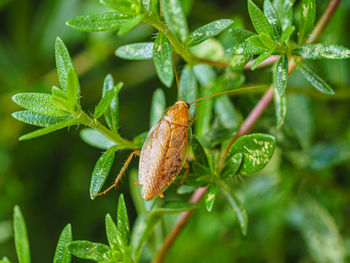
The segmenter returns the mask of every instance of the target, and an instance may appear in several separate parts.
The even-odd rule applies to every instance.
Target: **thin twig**
[[[186,211],[181,214],[178,220],[166,238],[161,249],[159,251],[152,263],[162,263],[168,251],[188,221],[193,212],[194,211]],[[241,136],[249,132],[250,130],[266,109],[271,102],[273,98],[273,85],[266,92],[261,99],[248,116],[242,125],[239,131],[239,135]],[[337,9],[341,0],[330,0],[330,1],[325,11],[314,29],[308,38],[306,43],[313,43],[317,41],[328,24]],[[191,203],[198,203],[203,197],[208,187],[204,187],[196,190],[192,196],[190,200]],[[289,68],[290,73],[295,66],[292,62]],[[234,138],[237,139],[238,135]]]

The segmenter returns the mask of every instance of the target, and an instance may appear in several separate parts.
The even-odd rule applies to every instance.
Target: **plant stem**
[[[271,86],[266,92],[261,99],[248,116],[242,125],[238,133],[240,133],[231,141],[231,145],[241,136],[249,132],[256,122],[260,117],[272,101],[273,97],[273,86]],[[154,263],[162,263],[167,253],[171,246],[175,241],[177,237],[188,221],[193,212],[188,210],[187,212],[183,212],[165,240],[162,247],[157,254],[153,262]],[[317,41],[328,24],[337,9],[341,0],[330,0],[330,1],[325,11],[317,24],[311,33],[306,42],[307,43],[313,43]],[[203,197],[208,187],[204,187],[196,190],[192,196],[189,202],[195,203],[199,202]],[[296,66],[294,62],[292,62],[289,67],[289,72],[294,71]]]
[[[84,112],[84,111],[81,110],[75,114],[77,119],[82,123],[85,125],[90,127],[98,131],[112,141],[115,142],[119,149],[135,149],[135,146],[133,142],[126,140],[123,138],[118,134],[113,132],[106,127],[102,124],[96,119],[94,119]]]

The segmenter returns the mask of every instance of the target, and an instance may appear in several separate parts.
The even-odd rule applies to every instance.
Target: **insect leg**
[[[138,151],[133,151],[128,158],[124,164],[118,175],[113,184],[104,191],[94,195],[92,196],[94,197],[106,194],[108,192],[113,188],[117,186],[118,183],[122,177],[124,173],[131,161],[134,156],[135,155],[139,156],[140,152]]]
[[[184,175],[180,182],[181,184],[182,185],[187,177],[188,174],[190,170],[190,166],[187,161],[187,159],[184,164],[184,167],[186,170]]]

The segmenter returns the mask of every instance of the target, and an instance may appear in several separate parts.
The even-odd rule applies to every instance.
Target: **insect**
[[[188,129],[193,122],[190,118],[189,110],[192,104],[208,98],[224,94],[238,92],[261,87],[249,87],[225,91],[200,98],[190,103],[186,102],[182,100],[178,100],[162,117],[152,128],[149,132],[141,150],[135,151],[129,156],[113,184],[104,191],[95,195],[96,196],[105,194],[117,185],[134,155],[140,155],[138,180],[140,181],[135,184],[141,185],[141,195],[146,200],[150,200],[158,195],[164,199],[162,192],[165,188],[174,181],[184,165],[186,160],[188,139]]]

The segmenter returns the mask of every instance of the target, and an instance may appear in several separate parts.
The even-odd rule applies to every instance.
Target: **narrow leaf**
[[[322,58],[331,59],[345,59],[350,58],[350,49],[348,49],[339,45],[336,45],[319,43],[317,44],[311,44],[302,46],[294,50],[293,49],[293,54],[301,56],[306,59],[324,59]]]
[[[180,93],[180,99],[189,103],[193,102],[196,99],[197,95],[197,83],[195,75],[193,69],[190,65],[186,65],[184,69],[182,70],[179,83]],[[194,116],[196,107],[193,104],[190,108],[190,114],[192,118]]]
[[[68,250],[66,245],[73,240],[72,232],[72,228],[70,224],[68,224],[62,231],[60,236],[58,242],[55,253],[53,263],[70,263],[71,261],[71,255]]]
[[[276,48],[273,48],[260,54],[258,58],[256,59],[255,60],[251,66],[251,69],[254,70],[256,69],[258,65],[262,63],[264,61],[271,56],[275,49]]]
[[[141,9],[141,2],[137,0],[100,0],[100,3],[117,11],[123,14],[128,15],[135,15],[139,13]]]
[[[279,18],[275,9],[270,0],[265,0],[264,3],[264,13],[267,19],[273,30],[274,34],[276,40],[279,40],[281,36],[282,32],[282,27]]]
[[[69,116],[65,117],[50,117],[38,114],[29,110],[25,110],[23,111],[19,111],[12,113],[12,116],[16,119],[25,123],[28,124],[41,127],[46,127],[59,123],[68,119],[69,119],[73,118]]]
[[[130,242],[130,234],[129,221],[126,207],[124,199],[124,196],[121,194],[119,198],[118,204],[117,221],[118,227],[122,237],[124,243],[128,245]]]
[[[78,124],[77,120],[73,119],[69,119],[65,121],[63,121],[61,122],[35,131],[21,136],[19,139],[20,141],[25,140],[31,139],[40,136],[45,135],[52,132],[72,125]]]
[[[66,24],[78,30],[88,32],[111,31],[117,30],[126,23],[133,17],[128,15],[123,14],[116,12],[105,12],[107,13],[95,14],[89,15],[76,17],[67,21]]]
[[[287,112],[287,101],[286,96],[285,94],[281,96],[278,89],[276,85],[274,87],[274,98],[275,114],[276,118],[277,128],[279,128],[284,124]]]
[[[102,99],[101,99],[96,107],[94,114],[94,119],[97,119],[103,115],[107,110],[110,106],[114,98],[115,99],[118,95],[118,93],[124,83],[120,82],[118,84],[104,94],[103,95]]]
[[[205,152],[204,148],[201,144],[197,137],[195,136],[193,136],[192,141],[192,150],[194,154],[195,158],[196,161],[201,164],[207,167],[208,167],[209,163],[208,162],[208,158]]]
[[[52,97],[58,97],[66,100],[68,99],[67,94],[60,89],[60,88],[53,86],[52,89]]]
[[[217,192],[217,185],[216,183],[212,183],[207,190],[204,198],[207,211],[210,212],[211,212],[216,198]]]
[[[274,31],[264,14],[260,9],[252,0],[248,0],[248,11],[252,22],[255,29],[257,33],[261,33],[264,32],[270,36],[272,38],[274,38]]]
[[[243,153],[243,161],[239,171],[240,175],[247,175],[255,173],[263,169],[271,159],[275,149],[276,141],[274,137],[269,135],[256,133],[257,134],[246,135],[239,138],[232,146],[230,150],[230,154]]]
[[[284,95],[288,82],[288,58],[286,54],[283,54],[277,63],[276,68],[274,72],[274,84],[277,88],[279,94],[282,96]]]
[[[159,33],[155,41],[153,49],[153,59],[157,74],[163,84],[168,87],[171,87],[173,81],[174,75],[171,47],[169,42],[163,33]]]
[[[39,93],[29,92],[27,93],[19,93],[13,96],[12,99],[15,103],[24,108],[36,113],[52,117],[60,117],[69,115],[69,113],[65,111],[58,109],[51,101],[52,95],[47,93]]]
[[[206,40],[219,34],[223,31],[229,26],[233,23],[233,21],[229,19],[220,19],[222,20],[217,20],[203,26],[199,28],[194,31],[189,35],[187,37],[185,41],[185,45],[189,47],[194,46]]]
[[[311,31],[314,25],[316,14],[316,4],[315,0],[302,0],[301,3],[299,23],[298,34],[298,38],[299,44],[303,43],[306,38]]]
[[[234,129],[238,127],[239,123],[239,117],[237,112],[228,95],[221,95],[215,99],[215,111],[219,119],[220,123],[224,128],[233,130]]]
[[[138,26],[142,21],[145,15],[141,14],[139,15],[138,15],[134,18],[129,20],[124,24],[121,26],[119,31],[118,32],[118,36],[122,36],[126,34]]]
[[[85,128],[81,130],[80,135],[83,141],[88,144],[97,148],[104,149],[108,149],[113,146],[115,145],[115,143],[101,133],[94,129],[90,128]]]
[[[120,246],[118,238],[118,229],[112,218],[110,214],[107,214],[105,218],[106,232],[107,238],[111,248],[114,250],[119,250],[120,248]]]
[[[262,53],[268,50],[265,45],[261,42],[259,35],[252,35],[254,36],[248,38],[245,42],[234,46],[226,50],[227,53],[234,55],[257,55]]]
[[[298,217],[295,223],[305,241],[308,250],[314,262],[323,263],[342,263],[346,262],[346,249],[337,224],[331,214],[319,203],[309,197],[306,197],[299,201],[297,207],[294,208],[293,215],[297,214]]]
[[[116,56],[117,56],[124,59],[135,60],[143,60],[152,59],[153,57],[153,49],[154,43],[152,42],[144,42],[142,43],[136,43],[122,46],[118,48],[115,52]]]
[[[76,76],[76,72],[72,62],[71,58],[67,49],[65,45],[61,39],[57,37],[55,45],[55,52],[56,64],[57,72],[59,80],[61,87],[64,92],[67,92],[67,83],[68,73],[71,69]],[[80,97],[80,92],[78,89],[78,97]]]
[[[274,0],[274,5],[277,12],[278,13],[283,30],[285,30],[288,26],[292,25],[293,15],[293,6],[295,2],[295,0]]]
[[[298,66],[298,68],[301,72],[307,81],[316,89],[322,93],[329,95],[333,95],[335,93],[333,89],[320,77],[312,70],[304,64],[303,63],[299,63]]]
[[[289,40],[295,29],[295,27],[291,25],[287,26],[285,30],[283,30],[280,40],[280,43],[283,44],[287,42]]]
[[[185,41],[186,38],[188,34],[188,28],[186,18],[184,14],[182,9],[181,2],[178,0],[161,0],[161,3],[162,9],[164,13],[164,17],[165,21],[171,30],[181,41]]]
[[[248,215],[246,211],[243,206],[239,200],[235,195],[231,189],[225,185],[226,186],[222,187],[224,194],[233,210],[233,211],[237,218],[239,222],[240,228],[243,235],[245,235],[247,234],[248,224]]]
[[[79,88],[80,90],[79,82],[78,78],[75,72],[71,69],[69,69],[67,76],[67,96],[69,101],[72,106],[73,109],[75,105],[79,104],[80,97],[79,99],[78,95],[79,97]]]
[[[69,243],[68,243],[67,247],[70,252],[71,253],[78,258],[87,259],[104,262],[108,259],[107,255],[110,251],[111,249],[106,245],[98,243],[94,243],[89,241],[73,241]]]
[[[104,116],[107,124],[110,129],[115,132],[118,132],[119,114],[119,99],[117,94],[112,100],[104,113]],[[111,90],[114,88],[114,82],[113,78],[109,73],[104,80],[102,96],[103,97]]]
[[[13,218],[14,234],[15,244],[17,256],[19,263],[31,263],[29,243],[25,221],[19,206],[16,205],[14,208]]]
[[[221,178],[224,179],[228,177],[229,176],[233,176],[236,174],[240,167],[243,159],[243,154],[241,153],[237,153],[232,156],[230,156],[226,159],[224,168],[222,171]]]
[[[94,168],[90,184],[90,198],[93,199],[95,198],[92,196],[100,192],[108,176],[112,166],[114,160],[116,147],[111,147],[103,153],[97,162]]]
[[[156,89],[154,93],[153,93],[151,106],[150,117],[150,122],[149,124],[151,129],[159,120],[160,120],[165,110],[166,106],[166,100],[165,95],[162,89]]]

